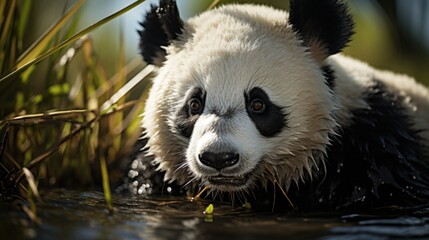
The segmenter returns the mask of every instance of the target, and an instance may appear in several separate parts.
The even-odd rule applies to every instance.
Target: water
[[[301,214],[297,213],[282,214],[264,213],[258,213],[242,208],[235,208],[227,204],[215,203],[213,215],[202,214],[209,203],[201,200],[195,202],[182,198],[151,198],[116,196],[112,199],[115,210],[112,215],[106,210],[103,194],[99,192],[52,191],[44,194],[44,202],[38,205],[38,216],[41,220],[41,224],[37,225],[29,221],[22,212],[1,206],[0,211],[0,239],[153,239],[306,239],[340,240],[345,239],[396,239],[400,238],[413,239],[429,239],[429,208],[423,208],[414,210],[412,215],[408,214],[371,215],[357,214],[336,215],[324,213]]]

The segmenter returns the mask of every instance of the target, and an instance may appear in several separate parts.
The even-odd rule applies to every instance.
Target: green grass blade
[[[0,14],[3,14],[1,15],[0,16],[0,27],[3,26],[3,24],[2,26],[4,19],[4,15],[3,17],[5,6],[7,1],[3,0],[4,1],[0,1]]]
[[[37,40],[19,57],[16,64],[16,68],[20,68],[30,61],[35,58],[46,48],[49,43],[57,33],[67,22],[76,12],[83,4],[86,0],[80,0],[72,6],[69,11],[67,11],[65,15],[54,24]]]
[[[59,44],[54,46],[47,51],[41,54],[8,74],[0,79],[0,85],[4,81],[11,78],[17,74],[21,72],[27,68],[36,64],[52,54],[70,44],[99,27],[112,20],[117,17],[118,17],[137,6],[146,0],[138,0],[133,3],[113,14],[105,18],[86,28]]]
[[[108,111],[112,109],[117,102],[121,99],[132,89],[139,83],[149,75],[156,68],[152,65],[147,65],[146,67],[130,80],[107,101],[102,104],[101,109],[102,113],[108,112]]]
[[[112,201],[111,194],[109,179],[109,176],[106,163],[105,158],[106,157],[102,156],[100,158],[100,165],[102,177],[102,184],[107,207],[110,213],[114,212],[113,211]]]
[[[27,26],[28,20],[30,13],[32,2],[31,0],[26,0],[21,4],[23,5],[21,11],[18,28],[18,40],[22,42],[24,38],[24,33],[25,35],[26,30],[28,30]]]
[[[12,20],[15,10],[16,0],[14,0],[12,1],[6,16],[2,16],[7,18],[4,19],[5,22],[2,26],[0,38],[0,50],[2,50],[3,51],[5,46],[4,46],[8,37],[8,34],[12,26]],[[1,14],[3,14],[2,12]]]

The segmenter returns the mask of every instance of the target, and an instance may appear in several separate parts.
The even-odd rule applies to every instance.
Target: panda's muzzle
[[[206,151],[198,155],[199,161],[204,165],[215,169],[221,173],[218,175],[207,177],[207,180],[210,184],[220,186],[232,186],[236,187],[240,186],[245,185],[248,179],[247,175],[226,175],[222,174],[222,170],[227,168],[232,167],[238,163],[240,158],[239,154],[232,152],[218,152],[220,153]]]
[[[227,176],[219,175],[217,176],[213,176],[208,178],[208,180],[211,184],[216,185],[239,186],[246,184],[247,180],[247,177],[245,176]]]

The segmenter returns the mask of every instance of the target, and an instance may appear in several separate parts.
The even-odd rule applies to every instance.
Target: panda
[[[128,173],[128,184],[130,191],[139,194],[187,194],[194,196],[198,193],[208,199],[225,201],[236,205],[248,202],[254,209],[349,210],[396,206],[406,208],[427,204],[429,199],[429,91],[410,77],[386,71],[376,70],[365,63],[340,54],[341,50],[348,44],[353,34],[353,21],[345,4],[338,0],[291,0],[289,12],[261,5],[243,4],[225,5],[205,12],[186,21],[181,20],[175,0],[160,0],[159,6],[153,6],[146,16],[139,31],[141,55],[146,63],[158,66],[144,111],[142,123],[143,132],[142,150],[135,158]]]

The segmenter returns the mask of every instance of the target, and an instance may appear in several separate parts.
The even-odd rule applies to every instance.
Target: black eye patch
[[[246,110],[249,116],[254,123],[260,134],[266,137],[272,137],[281,132],[283,128],[287,125],[287,114],[283,112],[283,108],[280,107],[271,102],[266,92],[259,87],[255,87],[248,93],[245,92],[244,94],[246,106]],[[255,106],[258,108],[255,110]]]
[[[205,103],[205,99],[206,93],[200,88],[196,87],[188,91],[186,95],[186,100],[184,104],[176,113],[174,120],[175,127],[178,132],[182,135],[187,138],[191,137],[192,133],[195,123],[202,112],[203,112]]]

